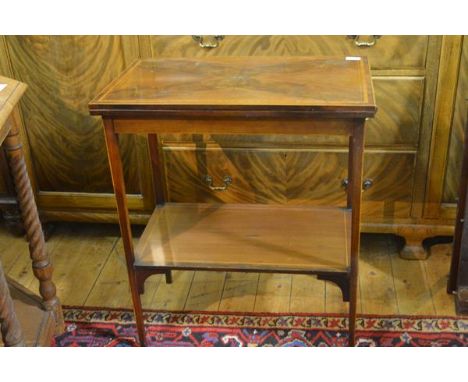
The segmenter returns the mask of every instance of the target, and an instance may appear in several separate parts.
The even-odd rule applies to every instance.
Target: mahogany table
[[[39,290],[41,299],[12,280],[6,278],[0,263],[0,325],[3,342],[6,346],[26,346],[49,345],[53,335],[63,332],[63,319],[61,307],[52,278],[52,267],[46,248],[43,234],[33,193],[27,171],[24,156],[20,139],[19,124],[20,117],[17,105],[27,86],[19,81],[0,76],[0,143],[5,151],[14,183],[28,241],[34,275],[39,281]]]
[[[341,288],[344,301],[349,301],[349,343],[354,346],[357,288],[362,170],[365,119],[374,116],[376,108],[368,63],[366,57],[212,57],[204,58],[139,60],[112,82],[89,104],[91,114],[103,116],[106,141],[140,343],[146,345],[140,294],[144,293],[144,280],[152,274],[170,274],[170,270],[198,270],[310,274],[335,283]],[[349,137],[347,207],[321,207],[278,205],[213,204],[166,203],[162,197],[163,182],[160,166],[158,137],[159,133],[246,134],[344,135]],[[118,138],[120,134],[147,134],[153,168],[157,205],[137,246],[133,247]]]

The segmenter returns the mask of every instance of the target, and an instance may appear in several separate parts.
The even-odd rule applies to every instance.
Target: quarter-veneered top
[[[285,113],[298,112],[329,114],[342,113],[358,117],[367,117],[375,114],[376,108],[368,63],[366,57],[211,57],[207,58],[172,58],[139,60],[105,88],[89,105],[92,114],[118,117],[138,113],[177,113],[179,117],[194,111],[214,114],[217,111],[242,112],[269,111]]]

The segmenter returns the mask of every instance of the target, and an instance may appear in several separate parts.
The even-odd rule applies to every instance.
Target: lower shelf
[[[50,346],[55,332],[55,320],[52,312],[43,309],[40,299],[31,292],[13,280],[7,278],[8,283],[16,314],[20,323],[26,346],[30,347],[45,346]],[[0,335],[0,346],[4,346],[3,345]]]
[[[200,204],[169,203],[156,208],[135,249],[135,266],[174,269],[211,269],[248,271],[307,272],[346,272],[349,268],[351,224],[351,211],[343,208],[296,206],[224,204]]]

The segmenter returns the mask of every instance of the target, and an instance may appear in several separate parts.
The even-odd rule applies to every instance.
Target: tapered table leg
[[[356,317],[357,299],[358,277],[359,252],[360,244],[360,215],[361,199],[362,177],[364,139],[364,122],[358,123],[353,130],[353,134],[350,138],[349,146],[351,155],[349,157],[350,164],[349,168],[351,177],[349,181],[348,198],[348,207],[352,209],[351,247],[350,276],[349,328],[349,346],[355,346],[355,333]]]
[[[140,295],[137,287],[136,276],[134,269],[134,253],[132,237],[128,212],[123,170],[120,152],[118,144],[118,137],[113,128],[113,121],[104,119],[104,127],[107,150],[109,162],[119,218],[119,223],[123,242],[130,287],[139,339],[141,345],[146,347],[144,320]]]
[[[0,329],[5,346],[25,346],[24,339],[20,324],[16,315],[10,293],[1,262],[0,264]]]
[[[12,115],[7,123],[11,124],[9,133],[5,139],[3,144],[14,183],[20,208],[24,226],[29,244],[29,250],[32,263],[33,272],[35,276],[39,281],[39,291],[42,298],[45,309],[52,311],[55,317],[57,334],[63,333],[64,328],[63,315],[60,302],[56,294],[56,288],[52,278],[53,269],[46,249],[44,237],[29,177],[27,171],[22,146],[19,135],[18,125],[15,121],[15,111]]]

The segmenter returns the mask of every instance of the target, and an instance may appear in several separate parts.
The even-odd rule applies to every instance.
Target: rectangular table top
[[[212,116],[228,112],[253,116],[252,112],[271,112],[287,116],[292,113],[331,115],[335,116],[342,114],[358,118],[372,117],[375,113],[376,108],[368,63],[366,57],[207,57],[203,58],[167,58],[139,60],[106,87],[89,105],[91,114],[113,117],[119,117],[158,114],[168,116],[186,117],[192,114]]]

